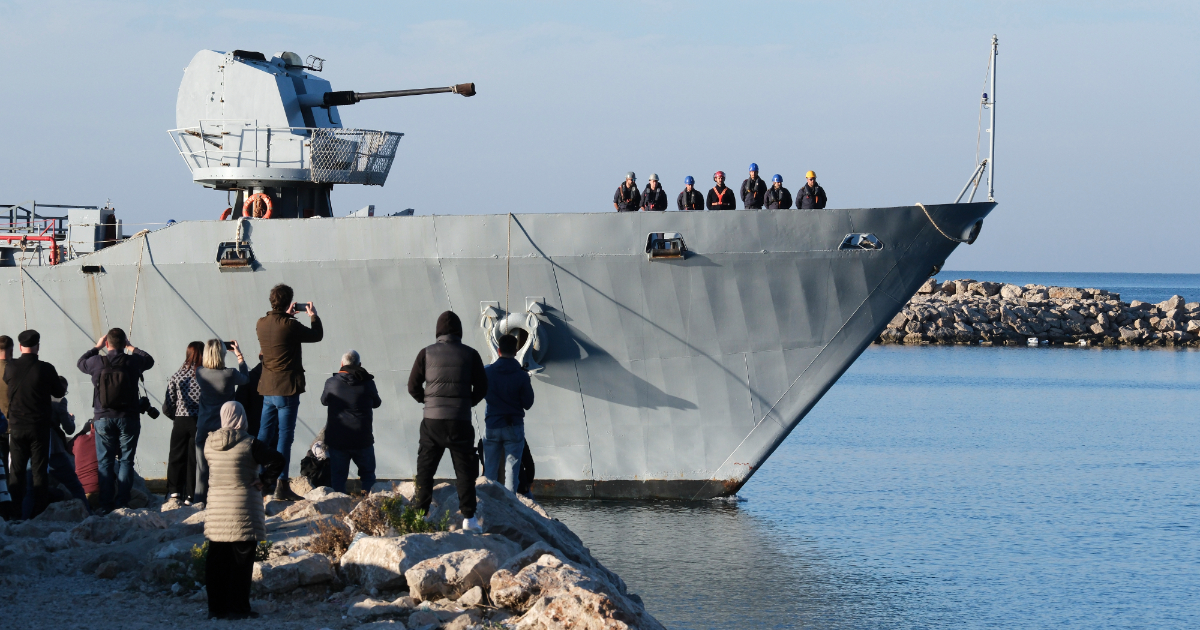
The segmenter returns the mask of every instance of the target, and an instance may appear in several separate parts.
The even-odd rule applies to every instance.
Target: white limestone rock
[[[519,552],[521,547],[502,537],[485,534],[469,534],[458,532],[438,532],[426,534],[411,534],[399,537],[363,537],[354,542],[340,560],[340,567],[345,580],[370,588],[389,589],[406,587],[407,583],[405,573],[422,561],[449,553],[471,549],[486,549],[496,554],[503,561]]]
[[[268,593],[287,593],[301,586],[331,582],[334,577],[334,571],[329,557],[306,551],[296,551],[289,555],[270,558],[266,561],[254,563],[253,584],[258,591]]]
[[[462,551],[453,552],[422,561],[405,572],[405,576],[411,597],[416,601],[447,599],[457,599],[473,588],[487,585],[500,564],[500,558],[493,552],[483,549],[469,549]]]

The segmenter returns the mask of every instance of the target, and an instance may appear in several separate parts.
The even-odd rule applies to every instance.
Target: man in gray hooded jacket
[[[418,354],[410,374],[408,389],[411,396],[424,406],[424,416],[421,424],[415,484],[414,508],[427,513],[432,500],[433,478],[445,450],[449,449],[454,465],[461,514],[465,517],[463,529],[479,530],[478,522],[474,517],[476,506],[475,482],[478,472],[474,431],[471,421],[471,409],[486,397],[488,381],[482,360],[477,351],[461,343],[463,332],[460,318],[450,310],[439,315],[436,328],[437,342],[421,350]]]

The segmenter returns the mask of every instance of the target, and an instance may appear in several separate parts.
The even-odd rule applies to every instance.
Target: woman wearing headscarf
[[[208,434],[220,428],[220,411],[223,404],[235,399],[236,387],[248,382],[248,369],[236,340],[229,342],[228,348],[233,350],[238,361],[238,369],[225,367],[226,343],[218,339],[210,339],[205,344],[202,366],[196,370],[196,376],[200,389],[196,438],[198,468],[194,501],[198,504],[206,501],[208,486],[209,468],[205,455],[205,446]]]
[[[269,447],[253,438],[246,431],[247,423],[245,411],[240,403],[232,401],[222,404],[219,413],[219,428],[209,433],[205,443],[204,454],[209,466],[209,490],[204,531],[209,544],[206,560],[206,586],[210,618],[225,619],[241,619],[257,617],[250,607],[250,597],[253,569],[258,541],[266,539],[262,489],[275,483],[282,471],[284,458]]]
[[[200,386],[196,376],[196,369],[201,366],[205,346],[203,342],[193,341],[187,345],[184,364],[169,378],[162,412],[173,420],[167,471],[167,498],[172,501],[181,502],[185,505],[191,505],[194,497],[197,460],[196,438],[197,418],[200,399]]]

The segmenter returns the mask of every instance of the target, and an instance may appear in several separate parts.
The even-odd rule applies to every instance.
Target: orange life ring
[[[273,207],[271,199],[266,193],[256,193],[247,197],[243,205],[243,217],[251,217],[250,207],[256,199],[262,199],[266,205],[266,210],[261,218],[267,219],[271,218]]]
[[[221,214],[219,220],[225,221],[231,216],[232,212],[232,207],[227,207]]]

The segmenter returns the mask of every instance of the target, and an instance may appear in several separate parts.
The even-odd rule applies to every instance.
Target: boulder
[[[1099,335],[1103,335],[1105,332],[1105,327],[1097,322],[1096,324],[1092,324],[1089,328],[1089,330],[1092,334]]]
[[[328,487],[317,487],[303,496],[305,500],[311,502],[318,512],[322,514],[335,515],[351,511],[355,501],[347,494],[336,492]]]
[[[142,580],[148,583],[160,586],[169,586],[179,580],[187,572],[184,563],[174,559],[166,558],[164,559],[155,559],[142,566],[141,573]]]
[[[79,499],[71,499],[71,500],[52,503],[40,514],[32,520],[37,521],[46,521],[78,523],[83,521],[91,515],[87,507]]]
[[[402,604],[399,599],[394,602],[374,599],[368,597],[350,605],[347,611],[347,616],[360,621],[372,621],[381,618],[399,616],[411,612],[411,608]]]
[[[1187,322],[1186,328],[1186,332],[1195,335],[1200,331],[1200,320],[1194,319]]]
[[[1173,319],[1167,318],[1151,318],[1151,323],[1155,329],[1161,332],[1167,332],[1174,331],[1177,326],[1177,322]]]
[[[1136,329],[1128,327],[1121,327],[1118,331],[1120,340],[1124,342],[1133,342],[1140,338],[1140,331]]]
[[[418,610],[410,615],[406,625],[409,630],[435,630],[441,627],[441,621],[437,615],[433,612],[428,610]]]
[[[95,568],[94,575],[97,577],[103,579],[113,579],[121,572],[121,565],[114,561],[108,561],[102,563]]]
[[[500,564],[500,560],[495,553],[484,549],[470,549],[462,551],[453,552],[422,561],[405,572],[405,576],[411,596],[415,601],[436,600],[444,598],[457,599],[473,588],[487,585]]]
[[[469,534],[458,532],[439,532],[426,534],[411,534],[399,537],[378,537],[364,536],[353,542],[340,561],[340,568],[347,582],[360,584],[365,587],[383,589],[402,588],[408,585],[404,574],[420,562],[456,551],[471,549],[486,549],[496,554],[501,562],[521,551],[519,546],[501,536],[486,534]]]
[[[545,554],[535,562],[526,566],[516,574],[502,569],[493,574],[490,584],[491,598],[496,605],[526,613],[518,623],[517,628],[562,628],[564,620],[571,620],[572,627],[585,628],[631,628],[654,629],[662,628],[637,601],[619,592],[601,576],[563,561],[555,555]]]
[[[1001,297],[1005,299],[1016,299],[1022,297],[1023,293],[1023,289],[1016,285],[1008,284],[1004,284],[999,291]]]
[[[486,598],[482,586],[474,586],[461,596],[458,599],[456,603],[465,608],[469,608],[478,607],[486,604]],[[490,575],[489,582],[490,584]]]
[[[917,294],[924,295],[928,295],[937,292],[940,287],[938,282],[933,277],[927,279],[917,291]]]
[[[324,555],[301,550],[288,555],[271,558],[266,561],[254,563],[253,580],[255,586],[260,592],[275,593],[289,592],[301,586],[331,582],[335,576],[330,558]]]
[[[301,500],[293,503],[276,514],[281,521],[289,521],[320,516],[321,512],[317,508],[311,501]]]
[[[892,329],[903,329],[910,319],[902,312],[895,315],[891,321],[887,324],[887,328]]]
[[[1157,305],[1162,311],[1168,311],[1181,308],[1185,306],[1185,300],[1182,296],[1174,295],[1165,301]]]

